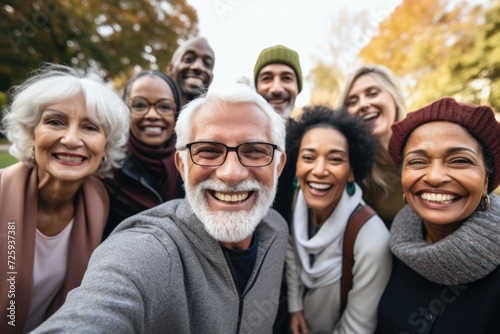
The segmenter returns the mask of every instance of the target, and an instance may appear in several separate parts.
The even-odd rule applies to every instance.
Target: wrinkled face
[[[176,165],[184,180],[187,198],[194,212],[204,225],[209,234],[219,241],[232,243],[240,241],[252,235],[253,231],[272,205],[276,190],[277,178],[283,167],[285,159],[274,159],[270,165],[262,167],[245,167],[239,161],[236,152],[232,151],[228,152],[225,162],[220,167],[205,167],[194,164],[189,155],[189,151],[176,151]],[[207,141],[222,143],[228,146],[236,146],[243,143],[252,142],[262,142],[271,143],[270,132],[270,121],[263,112],[256,105],[248,103],[240,104],[226,104],[223,111],[215,102],[208,102],[193,116],[190,142]],[[180,153],[187,153],[187,159],[180,158]]]
[[[202,94],[207,90],[213,79],[214,58],[214,52],[205,39],[196,39],[182,45],[174,54],[172,61],[168,68],[169,73],[179,86],[182,94],[189,101],[197,97]]]
[[[370,123],[373,129],[373,134],[378,137],[389,136],[392,132],[391,127],[396,118],[396,105],[394,99],[387,90],[385,90],[377,79],[371,75],[365,74],[357,79],[353,84],[348,94],[347,106],[349,113],[360,116],[365,121]]]
[[[313,211],[313,215],[323,222],[329,217],[339,202],[348,181],[354,180],[349,161],[348,144],[344,135],[336,129],[317,127],[310,130],[305,133],[302,139],[298,154],[298,159],[296,165],[296,175],[299,181],[300,187],[308,205]]]
[[[292,68],[283,64],[270,64],[263,67],[260,71],[257,78],[257,92],[266,99],[267,102],[272,105],[276,112],[285,118],[288,118],[293,110],[298,92],[298,84],[296,74]]]
[[[88,113],[84,97],[80,94],[65,101],[48,105],[43,109],[39,123],[35,126],[33,142],[35,153],[35,159],[39,169],[39,181],[48,178],[53,178],[63,181],[82,181],[88,176],[97,171],[105,154],[106,137],[103,127]]]
[[[412,132],[403,150],[402,183],[407,202],[418,215],[423,219],[425,223],[441,225],[459,222],[471,215],[479,205],[481,198],[487,194],[487,179],[482,151],[478,142],[460,125],[448,122],[432,122],[420,126]]]
[[[146,145],[153,147],[161,147],[170,139],[173,134],[175,123],[175,117],[176,107],[174,97],[171,89],[167,83],[160,78],[153,76],[144,76],[139,78],[132,84],[127,101],[130,110],[131,124],[131,132],[138,140]]]

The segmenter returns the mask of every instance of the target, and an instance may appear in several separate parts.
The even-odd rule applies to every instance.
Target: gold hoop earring
[[[480,207],[482,211],[487,211],[490,205],[490,200],[489,195],[486,195],[484,198],[483,196],[480,202]]]

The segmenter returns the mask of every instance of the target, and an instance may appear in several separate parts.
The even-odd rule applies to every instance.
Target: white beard
[[[285,120],[289,120],[288,119],[293,111],[294,107],[294,103],[292,102],[290,102],[286,107],[284,111],[283,112],[282,116]]]
[[[256,227],[267,213],[273,202],[276,194],[277,174],[277,168],[275,168],[273,186],[269,188],[254,180],[246,180],[234,186],[229,186],[219,180],[207,180],[200,183],[193,187],[187,183],[185,185],[186,197],[194,213],[203,224],[207,232],[214,238],[219,241],[227,243],[235,243],[243,240],[252,235]],[[256,201],[254,205],[250,210],[230,211],[221,210],[213,211],[210,207],[205,197],[206,190],[225,192],[255,191]],[[185,169],[186,180],[189,180],[187,167]]]

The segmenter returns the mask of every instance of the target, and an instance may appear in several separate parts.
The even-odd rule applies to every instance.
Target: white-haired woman
[[[109,201],[105,188],[95,174],[106,176],[113,167],[118,167],[125,155],[124,151],[129,127],[128,108],[115,92],[101,83],[84,77],[66,66],[47,64],[21,85],[14,88],[11,102],[3,121],[3,131],[11,143],[10,153],[21,162],[0,171],[0,222],[1,258],[0,333],[18,333],[27,332],[36,327],[62,305],[68,292],[79,285],[92,252],[101,241],[109,209]]]

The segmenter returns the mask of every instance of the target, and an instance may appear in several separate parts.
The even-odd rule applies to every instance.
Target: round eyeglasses
[[[263,142],[253,142],[243,143],[235,147],[231,147],[221,143],[204,141],[188,143],[186,146],[179,148],[179,150],[189,150],[192,162],[197,165],[207,167],[217,167],[223,165],[229,151],[235,151],[241,164],[246,167],[263,167],[272,163],[275,150],[279,150],[277,145]]]
[[[145,99],[141,98],[135,98],[130,101],[128,105],[131,111],[137,114],[144,114],[149,110],[151,106],[154,106],[158,114],[165,115],[172,115],[176,112],[176,108],[175,103],[171,101],[166,99],[160,100],[154,103],[151,103]]]

